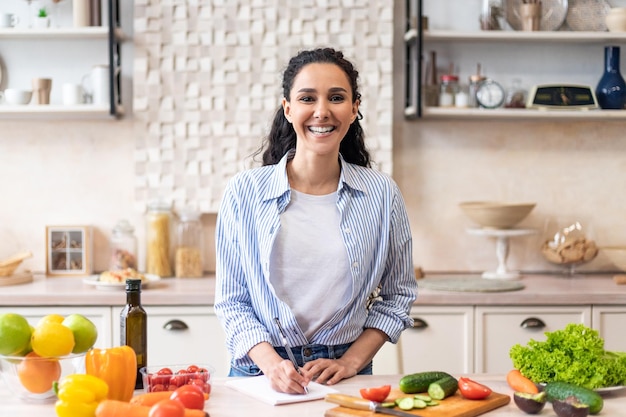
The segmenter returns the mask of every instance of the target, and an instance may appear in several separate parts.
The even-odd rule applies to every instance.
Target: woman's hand
[[[337,383],[346,378],[349,378],[357,374],[358,370],[348,362],[340,359],[318,359],[305,363],[303,369],[306,375],[316,376],[315,381],[321,384],[332,385]]]
[[[266,341],[255,346],[249,351],[249,355],[258,366],[270,382],[271,387],[276,391],[292,394],[305,394],[305,388],[311,379],[308,373],[303,372],[303,376],[299,374],[291,361],[284,359],[278,355],[272,346]]]
[[[299,374],[290,360],[282,360],[275,365],[271,367],[264,373],[269,380],[272,387],[275,391],[293,394],[305,394],[305,388],[311,380],[303,371],[303,375]]]

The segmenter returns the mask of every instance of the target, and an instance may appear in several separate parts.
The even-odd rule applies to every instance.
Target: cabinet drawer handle
[[[188,325],[183,321],[177,319],[173,319],[164,324],[163,328],[166,330],[173,331],[179,331],[186,330],[188,329]]]
[[[546,327],[545,323],[540,319],[535,317],[530,317],[526,319],[520,324],[520,327],[527,329],[541,329]]]
[[[422,319],[418,318],[413,318],[414,322],[413,327],[411,328],[418,329],[424,329],[428,327],[428,323]]]

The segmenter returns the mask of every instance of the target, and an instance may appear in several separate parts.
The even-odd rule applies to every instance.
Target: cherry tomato
[[[206,382],[210,379],[210,375],[209,371],[205,368],[198,368],[196,372],[198,378],[199,378]]]
[[[192,374],[198,372],[199,367],[195,365],[191,365],[187,368],[186,372]]]
[[[150,386],[150,392],[155,392],[166,391],[166,389],[164,385],[162,384],[155,384]]]
[[[391,385],[385,385],[380,387],[368,388],[364,388],[360,390],[360,393],[363,398],[370,401],[378,402],[382,402],[386,399],[389,394],[391,389]]]
[[[170,386],[179,387],[184,385],[188,382],[188,378],[186,374],[177,374],[173,376],[172,376],[170,380]]]
[[[185,412],[185,408],[180,401],[170,399],[166,399],[158,402],[150,408],[148,417],[184,417]]]
[[[175,390],[171,395],[170,399],[179,401],[183,404],[185,408],[203,410],[205,401],[204,394],[201,387],[194,385],[185,385]]]
[[[458,383],[458,387],[461,394],[464,398],[474,400],[480,400],[485,398],[490,395],[492,391],[490,388],[484,385],[465,377],[460,377]]]
[[[167,386],[168,385],[172,374],[173,374],[171,369],[169,368],[162,368],[152,375],[150,379],[152,384],[161,384],[165,386]]]

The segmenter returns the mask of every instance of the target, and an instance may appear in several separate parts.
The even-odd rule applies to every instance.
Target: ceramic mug
[[[19,17],[11,13],[1,13],[0,16],[0,28],[8,28],[15,27],[19,22]]]
[[[52,85],[52,79],[48,78],[33,78],[32,81],[33,91],[35,95],[36,103],[46,105],[50,104],[50,96]]]
[[[76,105],[84,103],[84,93],[83,88],[80,84],[68,83],[64,83],[62,87],[62,101],[64,105]]]
[[[4,92],[0,92],[0,98],[3,98],[6,103],[10,105],[23,105],[27,104],[31,101],[32,95],[32,91],[9,88],[4,90]]]

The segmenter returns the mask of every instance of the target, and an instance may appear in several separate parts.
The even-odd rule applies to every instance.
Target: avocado
[[[571,396],[563,400],[552,400],[553,409],[558,417],[587,417],[589,414],[589,406],[578,401],[577,397]]]
[[[536,414],[540,413],[546,404],[547,400],[547,395],[543,391],[535,394],[520,392],[514,392],[514,401],[518,408],[528,414]]]

